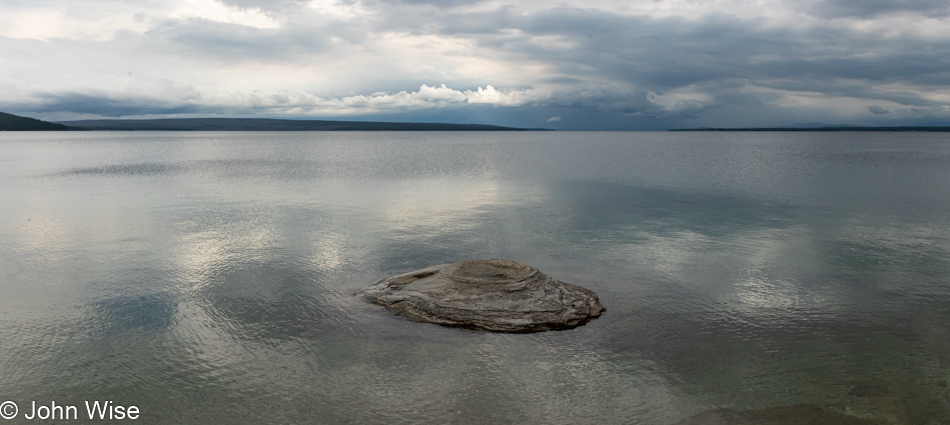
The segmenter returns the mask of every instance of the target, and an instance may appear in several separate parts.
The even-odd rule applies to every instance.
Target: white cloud
[[[389,113],[430,108],[462,107],[467,104],[484,104],[496,106],[522,106],[532,102],[537,103],[546,102],[553,99],[543,96],[539,91],[531,89],[500,91],[489,85],[485,88],[479,87],[474,90],[458,90],[450,88],[443,84],[439,86],[429,86],[424,84],[416,91],[401,91],[393,93],[377,92],[370,95],[356,95],[333,97],[324,97],[300,91],[237,93],[222,93],[205,96],[206,106],[217,106],[223,108],[262,108],[273,114],[335,116],[380,113]]]
[[[272,17],[267,15],[260,8],[241,8],[229,7],[215,0],[182,0],[177,8],[165,17],[175,19],[200,18],[216,22],[228,23],[258,28],[277,28],[281,25]]]

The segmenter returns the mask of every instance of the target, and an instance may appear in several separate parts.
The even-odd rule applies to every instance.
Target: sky
[[[546,1],[510,0],[0,0],[0,111],[47,120],[116,118],[233,117],[473,123],[572,130],[663,130],[672,128],[831,125],[950,125],[950,0],[626,0]]]

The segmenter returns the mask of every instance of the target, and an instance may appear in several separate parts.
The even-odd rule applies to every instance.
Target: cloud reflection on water
[[[107,134],[102,141],[66,143],[57,162],[74,152],[98,151],[52,170],[42,159],[49,145],[18,147],[33,166],[20,166],[1,191],[15,201],[1,206],[0,234],[11,242],[0,249],[0,264],[8,265],[0,310],[5,320],[0,345],[13,354],[1,360],[2,386],[20,396],[42,395],[64,373],[64,392],[142,399],[157,422],[257,421],[254,411],[275,411],[275,421],[300,422],[312,417],[369,422],[437,418],[563,422],[623,418],[650,423],[672,423],[694,413],[725,404],[751,408],[805,403],[909,422],[944,418],[947,391],[940,384],[950,369],[947,324],[948,223],[936,209],[908,220],[893,214],[923,199],[939,207],[946,199],[920,192],[904,198],[867,196],[868,188],[841,196],[841,185],[865,182],[854,174],[807,193],[800,188],[839,173],[787,150],[800,145],[752,143],[755,155],[740,156],[720,167],[667,136],[594,135],[515,139],[494,135],[312,135],[187,135],[175,143],[154,135],[127,146]],[[412,323],[352,297],[354,291],[381,277],[430,264],[488,257],[510,257],[597,291],[609,311],[603,317],[576,330],[532,335],[493,335]],[[913,187],[937,168],[887,184]],[[738,152],[748,140],[718,140]],[[688,171],[668,174],[677,161]],[[775,169],[784,177],[759,178]],[[157,159],[143,161],[140,149]],[[884,387],[875,393],[853,389]]]

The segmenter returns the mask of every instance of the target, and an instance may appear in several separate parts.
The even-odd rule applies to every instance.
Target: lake
[[[20,424],[36,405],[78,406],[79,421],[86,416],[85,402],[106,401],[141,411],[136,423],[189,424],[338,423],[578,424],[582,423],[673,424],[716,409],[754,412],[799,405],[887,424],[950,424],[950,136],[938,133],[580,132],[280,132],[13,132],[0,134],[0,400],[17,403]],[[594,290],[607,310],[603,316],[577,329],[530,334],[494,334],[410,322],[352,295],[381,278],[430,265],[481,258],[507,258],[529,264],[552,276]]]

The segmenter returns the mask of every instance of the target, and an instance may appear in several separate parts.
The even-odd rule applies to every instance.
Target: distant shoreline
[[[847,127],[824,127],[802,128],[781,127],[769,128],[706,128],[684,129],[672,129],[667,131],[701,131],[722,132],[726,131],[733,132],[950,132],[950,127],[946,126],[903,126],[881,127],[873,127],[849,126]]]
[[[133,120],[115,119],[84,120],[49,122],[0,112],[0,131],[556,131],[548,128],[521,128],[482,124],[420,123],[355,121],[300,120],[257,118],[186,118],[140,119]]]
[[[89,130],[133,131],[555,131],[550,129],[530,128],[519,128],[480,124],[415,123],[356,121],[297,120],[254,118],[170,118],[168,119],[122,120],[96,120],[62,121],[56,122],[72,129]]]

